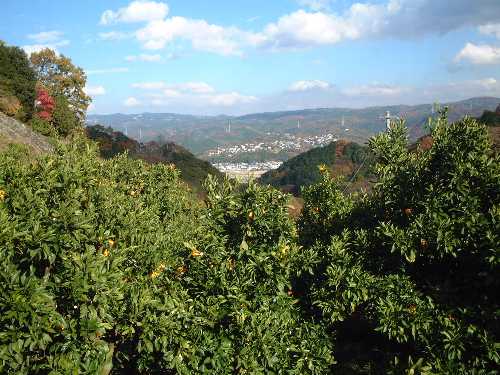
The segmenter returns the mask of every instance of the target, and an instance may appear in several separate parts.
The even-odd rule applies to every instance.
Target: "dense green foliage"
[[[347,336],[336,345],[363,348],[359,353],[352,349],[344,354],[343,365],[364,365],[383,373],[391,369],[398,371],[410,365],[424,373],[468,374],[473,373],[495,373],[500,363],[499,348],[499,311],[500,177],[499,157],[492,155],[486,128],[469,118],[450,125],[442,118],[432,125],[432,148],[414,153],[407,151],[406,129],[400,124],[386,134],[375,137],[369,144],[377,159],[376,169],[378,181],[372,194],[354,200],[341,194],[337,183],[326,174],[319,184],[306,189],[304,212],[299,224],[301,240],[306,248],[303,261],[310,267],[298,284],[307,296],[303,303],[315,314],[319,314],[338,333],[354,327],[357,337]]]
[[[287,194],[251,183],[243,189],[228,181],[207,180],[205,204],[193,200],[180,183],[178,170],[162,163],[152,165],[121,155],[105,161],[97,157],[97,151],[80,138],[59,146],[57,153],[32,161],[21,149],[0,156],[0,372],[34,374],[58,373],[243,374],[287,373],[296,374],[360,373],[493,374],[499,368],[499,309],[500,177],[500,159],[492,154],[486,128],[469,119],[448,125],[443,117],[432,128],[432,147],[409,153],[404,125],[394,126],[391,131],[373,138],[369,146],[376,160],[377,183],[370,195],[345,195],[325,167],[318,183],[304,189],[304,211],[297,224],[287,215]]]
[[[288,197],[276,191],[251,185],[242,195],[237,195],[228,183],[218,188],[213,180],[208,184],[207,210],[201,210],[179,184],[178,172],[164,164],[148,165],[123,155],[107,161],[97,159],[95,151],[80,143],[74,143],[35,163],[26,162],[19,153],[1,155],[0,163],[0,247],[1,251],[0,336],[0,372],[43,373],[53,370],[60,372],[104,373],[112,358],[114,371],[158,373],[162,369],[175,369],[180,373],[193,373],[203,370],[216,373],[231,373],[235,368],[244,373],[254,373],[292,369],[297,373],[322,372],[331,361],[329,341],[320,327],[302,317],[299,307],[287,293],[293,256],[298,251],[293,224],[288,217],[285,204]]]
[[[26,54],[20,47],[8,46],[0,40],[0,111],[23,120],[29,119],[33,112],[35,101],[35,90],[36,78]]]
[[[500,104],[496,109],[495,111],[484,111],[484,112],[479,119],[480,122],[487,125],[488,126],[500,126]]]
[[[150,142],[142,144],[109,127],[104,127],[100,125],[95,125],[86,127],[86,132],[89,138],[98,142],[101,156],[107,158],[113,157],[127,151],[129,156],[147,161],[149,163],[172,163],[180,170],[181,178],[197,191],[202,190],[202,184],[209,174],[219,178],[223,177],[221,172],[207,162],[197,158],[190,152],[184,148],[171,142],[158,143],[154,142]]]
[[[325,146],[314,148],[284,162],[278,169],[269,171],[262,175],[259,180],[263,184],[269,184],[278,188],[284,188],[296,194],[300,193],[301,188],[321,181],[321,175],[318,166],[323,165],[337,175],[343,175],[351,179],[354,173],[359,177],[365,176],[368,172],[371,161],[368,157],[369,151],[367,147],[351,142],[340,141],[342,142],[332,142]],[[358,168],[363,162],[363,168],[360,172]]]
[[[70,134],[74,130],[79,129],[82,125],[79,119],[77,114],[70,106],[70,104],[65,96],[61,95],[57,95],[55,98],[55,108],[53,113],[51,122],[56,131],[59,136],[65,137]]]
[[[50,121],[41,118],[37,116],[34,116],[28,123],[31,128],[36,132],[42,135],[50,137],[54,137],[54,138],[58,136],[58,132]]]

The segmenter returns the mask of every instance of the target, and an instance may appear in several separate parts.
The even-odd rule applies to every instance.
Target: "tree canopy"
[[[35,99],[35,92],[36,78],[26,54],[21,48],[7,45],[0,39],[0,110],[10,115],[15,116],[22,120],[28,120],[32,115],[34,109]]]
[[[83,69],[73,64],[71,60],[63,55],[59,55],[54,51],[48,48],[31,54],[30,61],[35,72],[39,84],[48,90],[52,96],[64,96],[72,110],[74,111],[79,121],[83,122],[88,107],[92,99],[83,91],[86,83],[86,76]]]

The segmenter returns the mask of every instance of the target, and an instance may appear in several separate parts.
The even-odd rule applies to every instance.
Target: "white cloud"
[[[131,34],[117,31],[111,31],[109,32],[105,32],[99,33],[99,35],[100,39],[105,40],[123,40],[128,38],[131,37]]]
[[[302,10],[283,16],[276,22],[267,25],[261,34],[261,38],[258,44],[266,48],[279,49],[301,48],[316,45],[336,44],[344,40],[352,40],[379,33],[383,25],[384,16],[390,11],[382,5],[363,4],[355,3],[342,17],[334,14],[319,12],[309,12]]]
[[[330,84],[327,82],[319,80],[300,80],[302,81],[297,81],[291,84],[289,88],[289,91],[304,91],[314,89],[326,89],[330,87]]]
[[[459,82],[453,82],[448,84],[448,87],[452,88],[456,88],[458,87],[467,91],[477,89],[490,91],[492,90],[496,90],[500,89],[500,85],[498,81],[494,78],[488,78],[474,80],[470,80]]]
[[[141,54],[139,55],[135,55],[127,56],[125,59],[128,61],[136,61],[153,62],[157,62],[161,61],[161,55],[157,54]]]
[[[190,19],[182,17],[172,17],[164,20],[157,20],[150,22],[143,28],[139,29],[136,33],[136,37],[143,45],[147,49],[155,50],[164,48],[167,44],[171,43],[177,39],[184,39],[190,41],[194,49],[198,50],[211,52],[223,55],[242,55],[241,46],[243,42],[250,34],[233,27],[223,27],[218,25],[210,24],[203,20]]]
[[[25,45],[21,47],[26,53],[28,56],[32,54],[33,53],[39,52],[44,49],[49,49],[53,50],[56,54],[60,54],[59,53],[58,47],[63,47],[69,45],[70,42],[67,40],[62,40],[56,42],[44,44],[39,44]]]
[[[38,44],[42,44],[60,41],[62,39],[63,33],[63,32],[55,30],[51,31],[47,31],[28,35],[28,38],[35,41]]]
[[[282,16],[276,21],[269,24],[259,33],[256,45],[265,48],[277,50],[282,49],[293,49],[324,45],[330,45],[350,40],[374,38],[394,37],[400,39],[420,37],[431,34],[443,34],[463,27],[483,25],[493,21],[497,22],[500,17],[500,2],[485,0],[453,0],[453,6],[443,6],[444,1],[424,0],[387,0],[383,2],[356,2],[342,12],[331,12],[326,7],[328,2],[321,0],[300,0],[301,4],[309,6],[312,11],[300,10]],[[490,31],[491,27],[486,30]]]
[[[168,84],[161,81],[155,82],[148,82],[136,83],[132,84],[132,88],[137,88],[145,90],[157,90],[168,89],[180,91],[184,93],[207,94],[215,92],[214,88],[208,84],[204,82],[189,82],[173,84]]]
[[[205,94],[212,93],[216,90],[213,87],[208,84],[204,82],[189,82],[179,85],[179,87],[184,90],[190,91],[197,94]]]
[[[57,54],[59,54],[58,48],[63,47],[69,45],[69,40],[62,39],[63,35],[61,31],[54,30],[33,34],[29,34],[27,37],[35,42],[35,44],[25,45],[21,48],[29,55],[35,52],[39,52],[42,50],[47,48],[53,50]]]
[[[164,89],[163,92],[162,91],[164,97],[169,98],[174,98],[182,96],[180,95],[182,94],[178,91],[173,89]]]
[[[500,23],[490,23],[488,24],[482,25],[479,27],[479,31],[481,34],[488,35],[492,35],[496,36],[496,38],[500,39]]]
[[[454,61],[457,63],[464,61],[474,64],[479,65],[496,64],[500,64],[500,47],[491,46],[486,44],[478,45],[471,43],[467,43],[464,47],[455,57]]]
[[[443,84],[426,86],[419,88],[414,88],[410,94],[406,95],[412,103],[433,102],[442,102],[460,100],[480,96],[487,96],[500,97],[500,83],[497,79],[490,77],[487,78],[450,82]]]
[[[126,99],[123,104],[127,107],[134,107],[139,105],[142,103],[139,100],[134,97],[130,97]]]
[[[106,92],[105,88],[102,86],[87,86],[84,88],[84,92],[88,95],[91,96],[95,96],[104,95]]]
[[[315,11],[325,10],[329,10],[332,0],[297,0],[297,3],[301,6],[307,7]]]
[[[464,27],[481,26],[480,32],[497,34],[497,23],[500,18],[500,2],[493,0],[453,0],[453,6],[443,6],[443,1],[427,0],[381,0],[377,2],[355,2],[342,11],[332,12],[329,6],[334,0],[295,0],[306,8],[284,15],[258,32],[247,31],[234,27],[212,24],[202,19],[193,19],[177,16],[167,18],[169,9],[166,3],[154,1],[143,0],[132,2],[127,6],[114,11],[108,10],[102,14],[101,23],[106,24],[122,22],[143,22],[144,26],[132,33],[145,49],[158,50],[179,40],[189,41],[195,50],[211,52],[226,56],[230,55],[243,56],[246,48],[256,47],[273,50],[306,48],[314,46],[331,45],[345,41],[361,39],[392,37],[400,39],[420,37],[432,34],[441,34]],[[119,38],[123,36],[118,32],[113,32],[103,38]]]
[[[188,108],[219,107],[229,107],[249,104],[259,100],[254,96],[246,95],[236,92],[217,92],[212,86],[205,82],[199,81],[190,81],[186,82],[169,84],[163,81],[155,81],[151,82],[132,83],[132,87],[146,92],[142,96],[150,100],[150,104],[154,106],[170,105],[175,107]]]
[[[215,105],[228,106],[232,106],[236,104],[246,104],[254,102],[258,99],[253,96],[247,96],[240,94],[236,92],[231,92],[229,93],[224,93],[215,95],[208,97],[211,104]]]
[[[107,25],[115,23],[130,23],[151,21],[156,20],[160,20],[166,17],[169,11],[168,5],[162,2],[148,1],[142,1],[140,0],[131,2],[127,7],[121,8],[116,11],[106,10],[101,16],[100,23],[103,25]]]
[[[362,85],[360,86],[347,88],[343,90],[343,93],[348,96],[395,96],[400,95],[407,90],[402,87],[393,86],[389,85],[377,84],[371,84],[367,85]]]
[[[141,83],[136,83],[132,84],[133,89],[134,88],[137,88],[145,90],[159,90],[167,87],[166,83],[162,82],[143,82]]]
[[[125,73],[129,71],[129,69],[125,67],[118,67],[114,68],[100,69],[90,70],[86,70],[86,74],[89,75],[109,74],[110,73]]]

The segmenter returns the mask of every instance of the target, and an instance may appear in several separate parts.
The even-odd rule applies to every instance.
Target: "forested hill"
[[[493,142],[493,148],[496,152],[500,152],[500,103],[494,111],[490,111],[486,110],[478,120],[488,126],[488,130],[491,138]]]
[[[86,132],[89,138],[98,142],[101,156],[105,158],[110,158],[128,150],[130,157],[142,159],[150,163],[170,163],[180,170],[182,179],[197,191],[201,191],[201,184],[206,178],[208,174],[221,178],[223,174],[219,171],[208,162],[196,158],[193,154],[183,147],[171,142],[164,143],[150,142],[142,144],[128,137],[124,134],[109,127],[104,127],[100,125],[95,125],[86,128]]]
[[[479,119],[480,122],[483,123],[488,126],[500,126],[500,104],[499,104],[496,109],[495,111],[491,111],[485,110],[481,117]]]
[[[368,148],[353,142],[348,142],[344,140],[340,140],[321,147],[314,148],[297,156],[292,158],[285,162],[277,169],[269,171],[260,177],[259,182],[263,184],[268,184],[281,189],[293,193],[295,196],[300,194],[301,187],[310,185],[318,182],[321,178],[321,174],[318,166],[322,165],[328,169],[332,175],[342,175],[350,178],[358,170],[361,163],[367,159]],[[356,177],[360,180],[364,179],[368,170],[369,161],[356,173]]]

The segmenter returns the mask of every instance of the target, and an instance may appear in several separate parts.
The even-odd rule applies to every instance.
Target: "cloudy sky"
[[[22,46],[28,53],[48,46],[71,58],[74,63],[84,68],[88,76],[87,92],[94,98],[90,113],[172,112],[198,114],[240,114],[253,112],[321,107],[357,107],[386,104],[409,104],[450,101],[477,96],[500,96],[500,0],[245,0],[195,0],[152,1],[92,0],[79,1],[57,0],[3,0],[0,38],[10,44]]]

